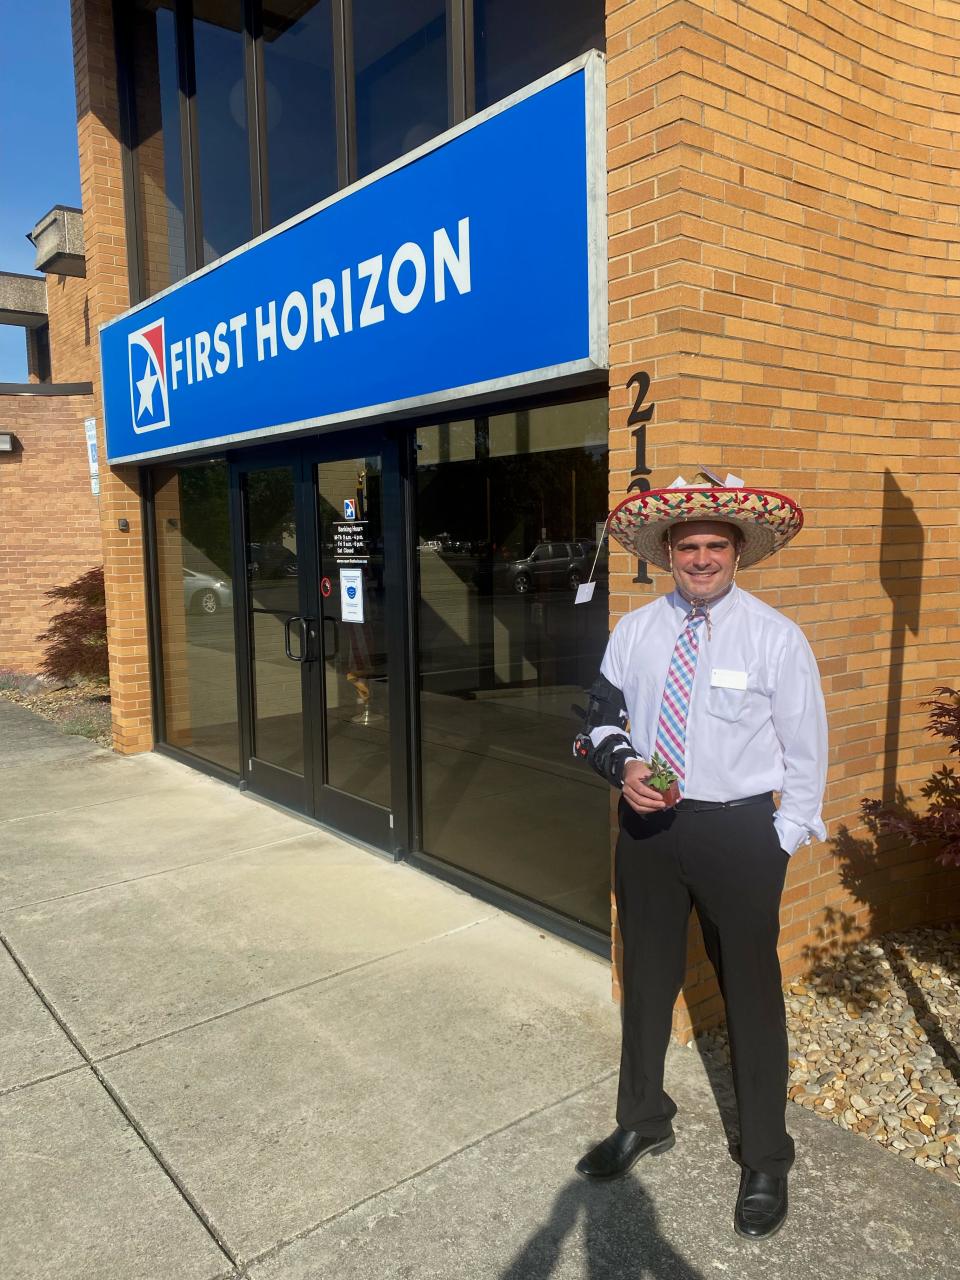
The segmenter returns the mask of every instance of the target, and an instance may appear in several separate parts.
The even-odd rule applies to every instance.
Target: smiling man
[[[620,619],[611,636],[574,751],[621,792],[615,880],[618,919],[623,939],[623,1032],[616,1129],[581,1159],[576,1170],[587,1179],[608,1180],[622,1176],[643,1156],[671,1149],[676,1106],[664,1090],[664,1064],[674,1005],[685,975],[688,919],[695,907],[725,1003],[739,1118],[741,1181],[733,1220],[737,1234],[756,1239],[774,1234],[787,1216],[787,1179],[795,1148],[786,1130],[787,1037],[777,948],[780,900],[789,857],[800,844],[826,835],[821,818],[827,751],[826,721],[819,677],[811,650],[798,626],[735,585],[737,572],[780,550],[802,528],[803,516],[793,500],[772,492],[743,488],[674,487],[631,496],[611,514],[610,531],[632,554],[672,572],[675,590]],[[682,799],[672,808],[648,782],[653,754],[666,761],[677,777]]]

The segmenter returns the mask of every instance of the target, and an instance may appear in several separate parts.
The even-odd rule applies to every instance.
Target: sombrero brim
[[[744,539],[740,557],[740,568],[746,568],[781,550],[803,527],[803,512],[792,499],[776,492],[749,488],[686,488],[652,490],[632,495],[619,504],[610,515],[609,531],[633,556],[668,570],[670,565],[663,534],[674,525],[694,521],[721,521],[731,523],[740,529]]]

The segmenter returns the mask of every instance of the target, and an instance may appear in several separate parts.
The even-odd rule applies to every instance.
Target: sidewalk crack
[[[181,1198],[203,1227],[213,1242],[228,1261],[235,1275],[239,1272],[242,1264],[210,1217],[192,1195],[146,1132],[143,1126],[104,1075],[78,1038],[5,936],[0,930],[0,942],[22,975],[48,1012],[80,1055],[102,1088],[140,1140]]]

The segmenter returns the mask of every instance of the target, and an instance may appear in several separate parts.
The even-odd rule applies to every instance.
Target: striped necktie
[[[659,716],[656,740],[656,751],[670,765],[677,777],[681,794],[685,792],[685,744],[687,720],[699,649],[699,628],[705,620],[704,611],[695,609],[687,616],[685,626],[677,639],[666,680]]]

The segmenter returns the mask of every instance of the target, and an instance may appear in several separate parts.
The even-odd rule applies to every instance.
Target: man
[[[611,636],[575,752],[622,792],[615,878],[619,922],[623,940],[623,1029],[616,1130],[580,1160],[576,1171],[591,1180],[622,1177],[640,1157],[672,1148],[675,1107],[662,1085],[673,1007],[684,980],[688,915],[695,906],[724,998],[740,1127],[741,1183],[733,1221],[738,1234],[754,1239],[772,1235],[787,1213],[787,1177],[795,1151],[785,1127],[787,1039],[777,946],[780,901],[789,857],[801,843],[826,838],[821,813],[826,767],[826,722],[817,664],[797,625],[735,585],[736,572],[780,550],[802,527],[802,511],[783,495],[741,487],[688,487],[677,487],[631,496],[611,514],[610,531],[632,554],[672,572],[675,590],[620,619]],[[655,752],[674,770],[682,797],[674,808],[646,781]]]

